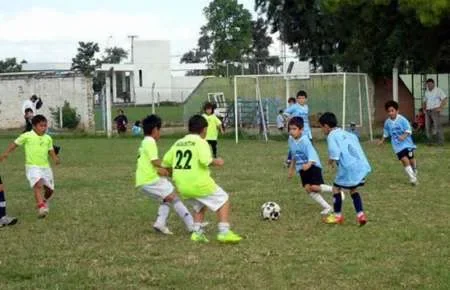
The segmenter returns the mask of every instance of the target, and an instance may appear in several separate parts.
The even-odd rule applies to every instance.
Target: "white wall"
[[[200,83],[204,78],[204,76],[180,76],[178,77],[172,77],[172,100],[175,102],[184,102],[191,93]]]
[[[170,58],[170,42],[163,40],[152,40],[148,41],[134,41],[134,52],[135,78],[136,104],[146,104],[151,103],[151,89],[154,82],[155,86],[155,100],[159,92],[160,97],[159,101],[164,101],[171,100],[171,92],[172,86],[171,81]],[[142,87],[140,82],[139,73],[140,69],[142,72]]]
[[[63,105],[65,100],[69,101],[71,107],[75,107],[81,118],[79,127],[88,131],[94,130],[94,114],[93,101],[92,80],[79,74],[71,73],[58,74],[52,73],[22,73],[17,74],[0,74],[0,129],[22,128],[24,125],[24,119],[22,111],[23,102],[35,94],[43,99],[43,107],[37,112],[46,116],[49,120],[52,127],[53,123],[49,108],[54,108]]]

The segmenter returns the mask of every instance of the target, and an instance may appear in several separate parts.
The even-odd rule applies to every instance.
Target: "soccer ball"
[[[264,203],[261,207],[261,217],[262,215],[263,219],[270,220],[277,220],[279,219],[281,214],[281,210],[280,206],[277,203],[271,201]]]

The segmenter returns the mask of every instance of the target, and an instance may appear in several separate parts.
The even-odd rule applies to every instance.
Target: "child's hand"
[[[163,168],[158,168],[157,171],[159,176],[169,176],[169,171],[167,169]]]
[[[402,135],[397,138],[401,141],[404,141],[406,138],[405,134]]]
[[[310,169],[312,165],[312,163],[310,162],[303,164],[302,169],[304,171],[306,171]]]
[[[54,161],[55,163],[55,165],[59,165],[60,164],[60,160],[57,156]]]
[[[7,155],[3,154],[1,155],[0,156],[0,162],[1,162],[6,159],[7,159]]]
[[[293,168],[289,168],[288,173],[288,179],[292,179],[292,178],[295,174],[295,170]]]
[[[218,166],[219,167],[224,165],[224,160],[221,158],[216,158],[214,159],[213,160],[213,164],[214,166]]]

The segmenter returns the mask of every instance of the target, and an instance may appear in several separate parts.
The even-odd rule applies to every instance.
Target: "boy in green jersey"
[[[230,230],[229,219],[228,221],[230,204],[228,194],[214,182],[210,175],[209,166],[222,166],[225,162],[220,158],[213,158],[208,144],[205,139],[207,132],[208,123],[204,117],[200,115],[195,115],[189,119],[189,134],[175,142],[163,159],[163,166],[172,169],[172,179],[181,197],[193,201],[193,205],[195,213],[193,231],[190,239],[196,242],[208,242],[203,230],[203,222],[205,213],[208,208],[217,213],[219,233],[216,238],[221,242],[228,243],[238,243],[242,238]]]
[[[166,178],[169,174],[168,170],[161,167],[161,162],[158,156],[158,149],[156,143],[160,138],[160,132],[162,124],[161,118],[155,115],[150,115],[143,120],[143,124],[144,138],[141,143],[138,153],[135,185],[138,190],[148,196],[161,202],[158,211],[158,215],[156,221],[153,226],[156,231],[165,234],[172,234],[167,225],[167,220],[170,210],[170,205],[172,205],[177,214],[184,222],[189,232],[192,231],[193,220],[192,216],[176,194],[173,186]]]
[[[32,120],[33,130],[22,134],[14,141],[0,157],[0,162],[7,158],[9,154],[15,150],[19,146],[24,146],[25,154],[25,160],[26,176],[30,185],[33,189],[38,210],[38,216],[42,218],[47,216],[49,212],[49,207],[48,202],[53,195],[54,191],[54,182],[53,173],[48,161],[49,154],[56,165],[60,162],[54,150],[52,138],[46,133],[47,129],[47,119],[42,115],[36,115]],[[41,195],[44,190],[44,196]]]

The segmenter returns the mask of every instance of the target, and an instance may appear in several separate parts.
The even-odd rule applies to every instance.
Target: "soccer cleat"
[[[14,217],[4,216],[1,218],[0,219],[0,228],[6,226],[10,226],[16,224],[18,221],[18,219]]]
[[[360,225],[361,226],[365,225],[367,222],[367,218],[365,214],[364,213],[360,214],[358,217],[357,215],[357,220]]]
[[[324,218],[323,217],[323,222],[327,224],[343,224],[344,222],[344,218],[341,214],[341,216],[337,216],[333,214],[331,214]]]
[[[153,227],[156,232],[167,235],[173,235],[173,231],[172,233],[168,228],[169,227],[164,226],[160,226],[154,225]]]
[[[410,181],[411,185],[416,186],[418,183],[416,176],[415,178],[411,178]]]
[[[333,211],[333,209],[331,208],[325,208],[327,209],[323,209],[320,214],[323,215],[328,215],[332,213]]]
[[[242,240],[242,237],[235,233],[230,230],[229,230],[225,233],[220,233],[217,235],[217,239],[219,242],[226,243],[237,243]]]
[[[191,235],[191,241],[202,243],[208,243],[209,241],[205,235],[203,234],[205,233],[193,232]]]
[[[44,206],[40,206],[38,210],[38,217],[41,218],[45,218],[49,213],[49,207],[48,209],[47,205],[42,205]]]

